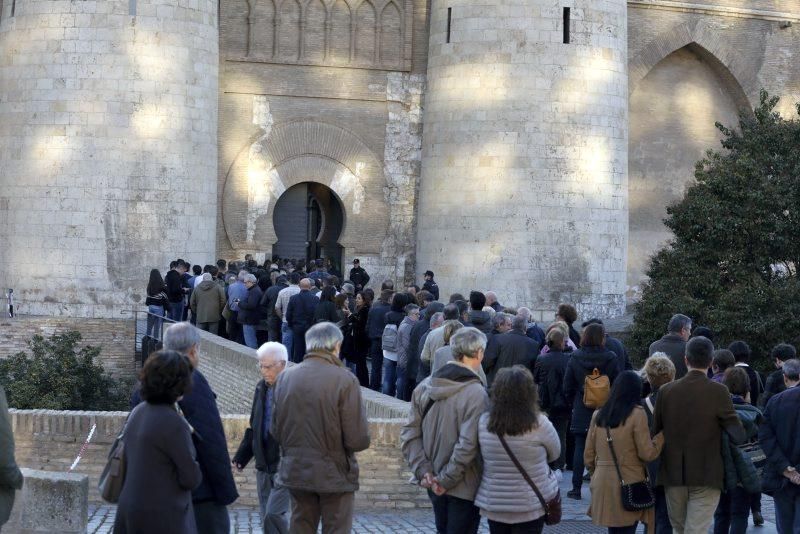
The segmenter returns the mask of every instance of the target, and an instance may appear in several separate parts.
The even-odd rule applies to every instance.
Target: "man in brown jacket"
[[[663,385],[659,391],[654,412],[654,434],[664,431],[665,445],[661,457],[658,484],[664,486],[670,521],[676,534],[704,534],[708,531],[723,487],[724,471],[721,448],[723,431],[728,432],[732,443],[743,443],[747,438],[735,411],[727,387],[709,380],[707,372],[712,360],[713,343],[703,336],[690,339],[686,346],[685,363],[689,371],[682,379]]]
[[[344,365],[339,357],[343,336],[340,329],[329,321],[313,325],[305,334],[305,341],[308,352],[302,363],[282,372],[275,383],[271,433],[280,446],[281,456],[276,483],[290,489],[292,504],[291,533],[296,534],[316,534],[321,518],[323,533],[350,532],[352,528],[354,493],[358,488],[359,469],[354,453],[367,449],[370,443],[367,419],[361,396],[359,381]]]

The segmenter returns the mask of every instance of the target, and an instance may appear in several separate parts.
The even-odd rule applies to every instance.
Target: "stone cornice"
[[[730,7],[699,3],[668,0],[628,0],[628,7],[684,12],[736,18],[761,19],[760,20],[800,22],[800,13],[793,13],[763,10],[749,9]]]

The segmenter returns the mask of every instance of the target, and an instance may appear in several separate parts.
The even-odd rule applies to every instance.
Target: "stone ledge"
[[[64,534],[85,533],[88,520],[89,477],[83,474],[43,471],[23,468],[24,484],[22,490],[16,492],[16,498],[10,520],[4,527],[5,531],[23,534],[60,532]]]

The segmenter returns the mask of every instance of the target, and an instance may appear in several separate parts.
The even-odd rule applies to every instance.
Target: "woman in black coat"
[[[315,310],[314,315],[314,323],[331,322],[335,324],[339,322],[340,319],[338,311],[334,301],[336,296],[336,290],[333,286],[328,286],[323,288],[320,294],[320,301]]]
[[[191,427],[174,407],[175,402],[190,388],[192,368],[187,358],[174,351],[159,351],[149,357],[141,373],[141,396],[146,402],[141,403],[131,412],[124,431],[126,462],[126,476],[119,500],[114,527],[114,534],[142,533],[161,534],[195,534],[197,530],[192,505],[192,490],[200,484],[202,476],[191,437]]]
[[[584,466],[584,448],[594,409],[586,407],[583,401],[584,393],[584,381],[587,375],[591,374],[595,368],[599,370],[600,374],[607,376],[612,384],[619,371],[616,354],[605,347],[605,331],[603,325],[597,324],[590,324],[584,330],[581,338],[580,348],[573,352],[565,372],[563,392],[567,399],[572,399],[572,416],[570,424],[570,431],[574,436],[575,443],[573,459],[572,490],[567,493],[568,497],[580,500]]]
[[[360,292],[356,296],[356,311],[348,316],[346,324],[343,328],[344,332],[343,351],[349,366],[358,379],[361,386],[369,387],[369,377],[366,359],[370,345],[367,327],[367,320],[371,305],[370,293]]]

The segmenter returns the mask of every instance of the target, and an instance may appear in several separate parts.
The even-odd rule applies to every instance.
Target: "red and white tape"
[[[79,463],[85,451],[95,432],[96,428],[96,424],[93,424],[87,437],[80,450],[78,455],[74,461],[69,469],[70,472],[75,469]]]

